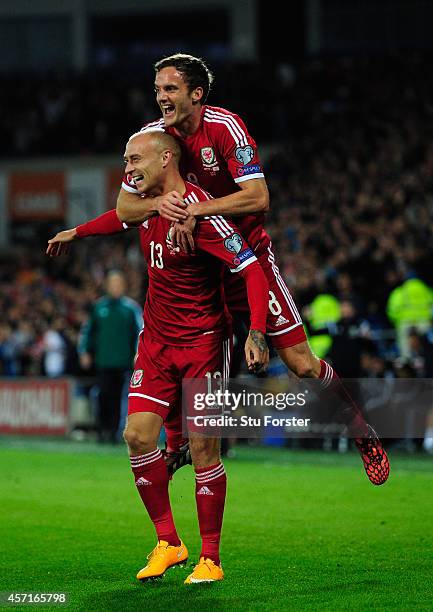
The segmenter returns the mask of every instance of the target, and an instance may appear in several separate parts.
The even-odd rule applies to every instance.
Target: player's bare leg
[[[226,474],[220,456],[220,440],[216,438],[207,438],[202,435],[191,432],[189,439],[192,459],[196,475],[196,502],[202,545],[199,562],[192,573],[185,580],[186,584],[218,581],[223,579],[224,575],[220,564],[219,547],[223,516],[226,492]]]
[[[137,490],[155,527],[158,540],[158,544],[148,557],[148,564],[138,572],[137,578],[142,581],[162,576],[169,567],[185,562],[188,557],[188,551],[179,538],[174,523],[169,498],[168,488],[169,478],[167,470],[161,451],[157,446],[157,442],[163,421],[160,415],[149,412],[138,412],[129,415],[124,434],[124,438],[128,446],[131,464]]]
[[[355,433],[355,443],[361,456],[367,476],[372,484],[379,485],[384,483],[389,475],[389,460],[381,442],[374,430],[365,420],[360,409],[347,390],[332,367],[326,362],[316,357],[312,352],[307,341],[294,346],[278,349],[279,355],[288,368],[301,378],[314,378],[322,380],[323,392],[329,396],[330,393],[335,394],[345,403],[341,415],[350,432]]]
[[[221,461],[220,454],[220,439],[216,438],[206,437],[200,434],[194,432],[190,432],[189,435],[192,461],[195,468],[206,468]]]
[[[172,419],[164,421],[164,426],[166,434],[166,448],[162,451],[164,459],[166,463],[170,479],[177,470],[184,466],[192,463],[188,438],[185,438],[182,433],[182,412],[179,410]]]

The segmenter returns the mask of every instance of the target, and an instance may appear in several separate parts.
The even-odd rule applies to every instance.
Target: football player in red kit
[[[172,244],[170,233],[172,223],[162,217],[150,215],[139,227],[142,250],[148,265],[149,283],[144,310],[144,328],[139,338],[138,349],[129,391],[128,418],[124,436],[128,446],[136,487],[156,529],[158,543],[149,557],[149,562],[136,576],[141,581],[162,575],[168,567],[185,562],[189,553],[176,531],[171,510],[168,491],[169,474],[161,452],[157,446],[161,426],[170,415],[180,414],[181,385],[184,378],[205,379],[218,373],[223,379],[228,378],[231,352],[231,318],[225,306],[221,275],[226,266],[232,273],[241,275],[246,283],[251,319],[251,326],[245,349],[248,366],[252,371],[266,367],[269,356],[264,336],[268,303],[268,283],[256,257],[236,226],[220,216],[211,216],[199,222],[195,231],[195,254],[186,254]],[[223,574],[219,557],[219,545],[226,490],[226,477],[219,451],[219,440],[190,432],[190,450],[196,474],[196,501],[202,545],[199,563],[186,580],[187,584],[223,580]],[[211,198],[201,187],[182,180],[178,170],[180,148],[175,139],[160,129],[132,135],[125,150],[126,167],[139,191],[152,196],[175,190],[192,207]],[[77,237],[97,235],[101,222],[106,235],[108,219],[113,233],[121,231],[125,226],[110,212],[104,217],[62,233],[63,237],[72,233]],[[67,243],[58,235],[49,241],[48,255],[60,255]]]
[[[162,128],[177,139],[182,149],[181,174],[189,180],[197,183],[216,198],[196,206],[187,205],[176,191],[154,198],[139,198],[133,178],[126,176],[118,199],[117,210],[119,218],[126,222],[141,222],[149,212],[157,213],[171,221],[177,222],[172,238],[174,246],[180,245],[186,250],[193,248],[195,223],[198,218],[218,214],[236,218],[237,225],[254,252],[267,278],[269,286],[269,307],[267,319],[267,333],[283,362],[299,377],[317,378],[321,381],[324,396],[336,394],[343,407],[341,417],[347,425],[349,435],[354,437],[368,477],[374,485],[384,484],[389,474],[389,461],[381,442],[371,426],[367,424],[359,407],[347,391],[331,365],[313,354],[307,341],[300,316],[293,299],[278,269],[270,238],[263,228],[264,215],[269,205],[269,196],[256,145],[240,117],[222,108],[207,105],[206,100],[214,77],[203,61],[190,55],[178,54],[159,61],[156,65],[155,87],[156,99],[163,117],[143,127],[143,131],[157,127]],[[248,316],[244,281],[227,273],[225,287],[226,301],[232,315]],[[182,442],[179,438],[179,427],[167,425],[168,447],[176,451]]]
[[[337,397],[338,404],[343,406],[341,416],[360,453],[369,480],[376,485],[384,484],[389,474],[389,461],[381,442],[372,428],[365,420],[359,407],[350,395],[331,365],[313,354],[306,339],[301,319],[293,299],[279,271],[270,239],[263,227],[263,220],[269,204],[269,196],[256,145],[242,120],[236,115],[224,109],[205,105],[213,78],[204,61],[189,55],[177,54],[156,63],[155,92],[163,117],[146,125],[143,130],[161,128],[175,137],[182,148],[181,173],[189,180],[198,183],[216,198],[193,207],[187,205],[180,194],[174,191],[152,198],[139,196],[133,179],[126,174],[118,199],[117,210],[119,218],[128,223],[140,223],[150,214],[158,214],[176,223],[172,238],[174,246],[180,245],[185,251],[193,248],[195,220],[214,213],[235,217],[242,234],[246,238],[265,272],[269,286],[269,306],[267,320],[267,332],[282,361],[298,376],[320,379],[323,395],[329,398]],[[180,431],[180,422],[175,419],[166,422],[168,459],[173,470],[185,463],[187,447]],[[248,312],[244,281],[227,273],[225,284],[226,301],[232,315],[247,318]],[[101,216],[101,232],[106,233],[114,213]]]

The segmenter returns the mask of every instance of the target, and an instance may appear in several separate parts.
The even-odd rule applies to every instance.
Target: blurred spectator
[[[433,333],[431,329],[428,334],[423,334],[413,328],[409,330],[408,338],[409,361],[416,372],[418,377],[423,378],[429,378],[433,379]]]
[[[376,354],[374,351],[366,351],[361,354],[361,378],[394,378],[394,372],[392,364],[382,357]]]
[[[65,321],[61,318],[57,318],[45,331],[42,338],[43,352],[43,363],[44,371],[47,377],[59,377],[65,373],[66,367],[67,344],[62,332],[65,328]]]
[[[100,442],[108,441],[116,442],[120,421],[122,392],[131,375],[139,331],[143,328],[142,310],[137,303],[125,296],[126,288],[125,275],[119,271],[110,271],[106,279],[106,295],[95,304],[89,319],[84,327],[79,345],[79,351],[81,364],[84,369],[90,369],[93,363],[96,369],[99,391],[98,437]]]
[[[341,309],[339,301],[333,295],[322,293],[315,297],[311,304],[303,310],[306,317],[310,333],[309,340],[313,352],[320,358],[325,358],[331,349],[333,340],[332,336],[335,332],[336,323],[341,319]]]
[[[431,326],[433,307],[433,289],[417,278],[410,278],[401,285],[395,288],[390,294],[387,305],[387,313],[389,318],[393,323],[397,331],[397,340],[400,353],[402,357],[409,357],[410,353],[409,334],[411,330],[415,329],[416,331],[425,332],[429,330]]]
[[[18,357],[19,355],[17,342],[15,340],[10,326],[3,323],[0,327],[0,374],[7,376],[16,376],[18,369]]]
[[[340,307],[341,317],[335,325],[333,332],[332,342],[332,346],[328,354],[333,366],[342,378],[351,379],[359,378],[361,374],[361,358],[363,350],[372,344],[369,338],[369,325],[357,315],[354,305],[349,301],[346,300],[341,302]]]

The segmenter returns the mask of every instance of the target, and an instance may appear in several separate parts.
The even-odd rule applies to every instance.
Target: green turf
[[[125,450],[73,443],[4,442],[0,443],[0,540],[1,566],[0,591],[68,592],[71,610],[167,611],[224,610],[431,610],[433,605],[433,459],[428,457],[392,457],[391,481],[378,489],[368,483],[356,454],[339,455],[316,452],[290,452],[277,449],[239,449],[237,459],[225,461],[230,482],[221,552],[226,581],[212,585],[183,586],[189,568],[169,570],[162,581],[142,585],[133,578],[154,544],[154,534],[133,485]],[[189,466],[176,475],[170,491],[179,532],[189,547],[191,560],[195,560],[200,549],[194,503],[192,470]]]

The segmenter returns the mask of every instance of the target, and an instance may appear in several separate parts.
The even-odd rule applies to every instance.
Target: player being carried
[[[184,54],[177,54],[160,60],[155,66],[155,87],[156,99],[162,113],[161,118],[146,125],[142,131],[158,127],[175,137],[182,148],[181,175],[207,189],[215,198],[192,207],[176,190],[154,198],[139,196],[134,177],[126,175],[118,198],[117,213],[119,219],[128,223],[140,223],[151,213],[157,213],[176,224],[171,238],[175,247],[179,245],[186,251],[194,248],[194,228],[197,219],[217,214],[236,218],[239,229],[253,250],[267,278],[269,286],[269,306],[266,331],[280,357],[287,367],[299,377],[314,378],[320,380],[323,396],[329,399],[335,397],[339,406],[343,406],[340,417],[347,427],[348,434],[354,438],[369,480],[376,485],[384,484],[389,474],[389,460],[381,442],[330,364],[314,355],[310,349],[296,305],[279,271],[270,238],[263,228],[264,214],[269,208],[269,196],[256,145],[240,117],[222,108],[207,105],[206,101],[214,78],[202,59]],[[248,309],[244,282],[234,275],[227,274],[225,284],[226,301],[232,315],[248,319]],[[180,424],[175,419],[166,423],[168,450],[179,458],[181,447],[186,453],[186,445],[180,434]],[[102,219],[109,231],[111,220],[118,221],[113,210]]]
[[[226,265],[234,275],[240,275],[246,283],[251,316],[251,326],[245,347],[246,362],[251,370],[266,368],[269,356],[264,336],[268,303],[268,286],[266,278],[254,254],[235,225],[220,216],[212,216],[200,221],[195,231],[195,254],[186,254],[173,246],[170,236],[171,222],[149,212],[139,229],[142,249],[148,266],[149,284],[144,310],[144,328],[140,335],[137,355],[130,384],[128,403],[128,418],[124,436],[128,446],[136,487],[156,529],[158,544],[149,556],[148,564],[138,572],[137,578],[142,581],[163,575],[168,567],[186,562],[188,550],[177,534],[170,505],[168,489],[169,476],[165,462],[157,444],[162,425],[169,416],[180,414],[182,378],[205,379],[219,373],[223,379],[228,378],[231,352],[231,318],[225,307],[221,273]],[[226,492],[226,475],[219,453],[219,440],[190,432],[190,449],[196,476],[196,502],[202,545],[199,562],[186,580],[187,584],[223,580],[219,554],[219,546]],[[133,178],[139,192],[154,196],[173,191],[194,207],[211,198],[199,187],[183,180],[178,169],[180,147],[174,138],[160,129],[134,134],[127,143],[125,154],[126,170]],[[74,233],[75,238],[98,234],[98,219],[60,234]],[[68,242],[58,236],[49,241],[47,254],[54,256],[65,252]],[[126,226],[111,216],[113,234],[123,230]]]

